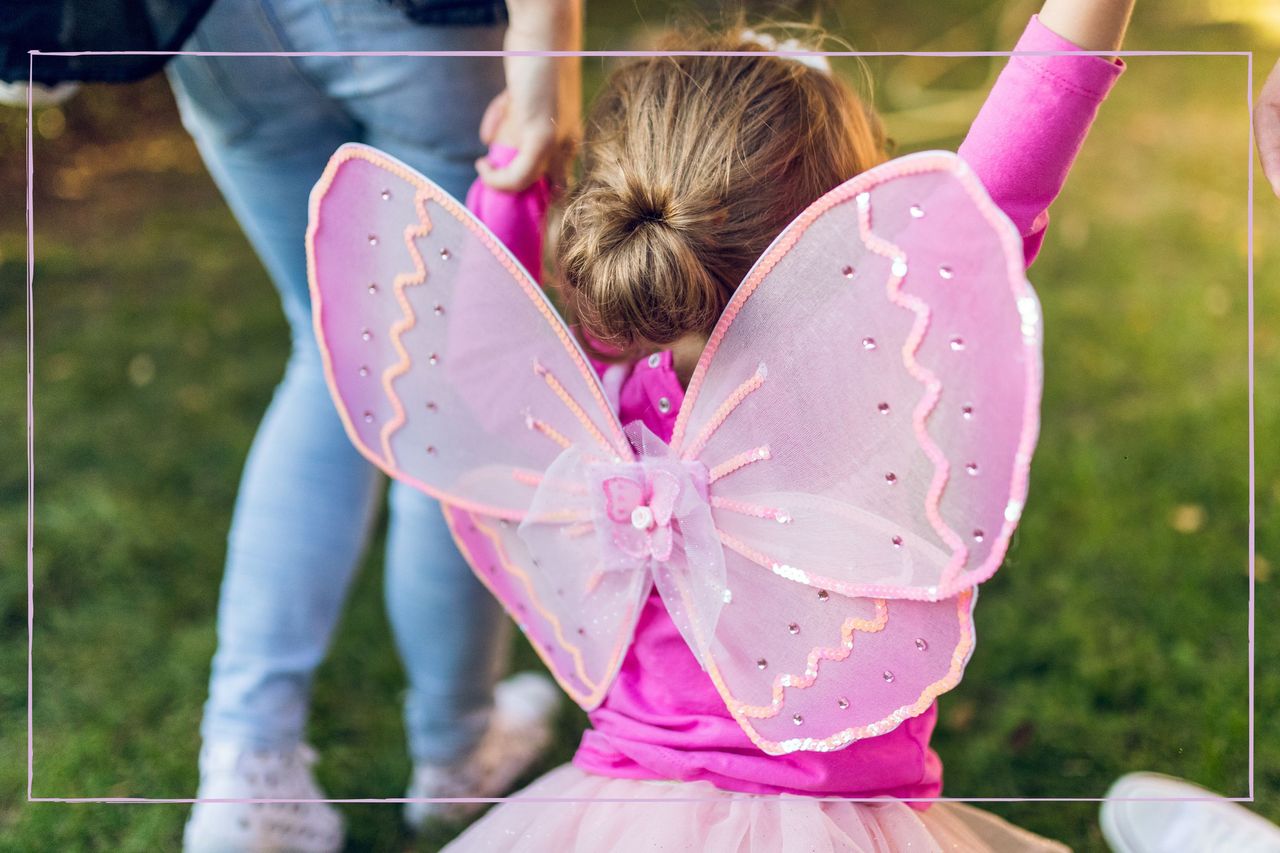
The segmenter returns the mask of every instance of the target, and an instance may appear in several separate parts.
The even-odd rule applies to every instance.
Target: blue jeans
[[[503,85],[501,59],[377,57],[180,57],[168,67],[182,117],[210,171],[278,289],[292,336],[291,357],[249,453],[233,517],[218,614],[218,642],[202,728],[205,739],[233,739],[258,748],[289,749],[303,737],[311,680],[329,645],[379,501],[383,479],[351,446],[327,391],[311,323],[304,249],[309,193],[335,148],[347,141],[366,141],[409,163],[461,198],[474,175],[473,161],[483,153],[477,134],[484,107]],[[385,572],[386,606],[410,684],[405,713],[411,754],[416,761],[447,762],[464,754],[484,730],[491,707],[493,681],[504,666],[509,634],[499,606],[471,573],[453,544],[437,503],[401,483],[392,484]],[[218,0],[185,50],[301,51],[501,49],[501,27],[420,27],[377,0]]]

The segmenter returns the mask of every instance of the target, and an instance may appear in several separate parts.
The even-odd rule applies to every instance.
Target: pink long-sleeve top
[[[630,649],[606,698],[589,716],[593,727],[585,732],[573,763],[588,772],[615,777],[663,780],[707,780],[722,789],[751,793],[792,793],[819,796],[920,798],[940,794],[943,767],[928,742],[936,722],[936,705],[884,735],[857,741],[840,751],[769,756],[756,748],[729,714],[715,688],[674,625],[655,590],[641,612]],[[1052,32],[1033,17],[1014,50],[1031,54],[1010,58],[959,150],[1022,236],[1028,265],[1038,253],[1048,221],[1047,207],[1057,197],[1100,104],[1123,69],[1122,62],[1071,54],[1080,49]],[[669,442],[684,394],[667,351],[625,368],[596,366],[617,395],[621,422],[641,421],[660,438]],[[545,183],[514,195],[493,190],[477,181],[468,196],[468,206],[505,242],[530,271],[541,270],[542,229],[550,197]],[[496,149],[489,156],[498,164],[508,161],[515,151]]]

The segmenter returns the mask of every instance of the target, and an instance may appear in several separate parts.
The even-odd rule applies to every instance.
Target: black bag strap
[[[63,82],[133,82],[159,71],[171,56],[100,56],[66,57],[38,56],[31,65],[27,51],[171,51],[180,49],[215,0],[0,0],[0,81],[27,81],[30,72],[33,81],[50,85]]]
[[[504,0],[380,0],[400,10],[412,21],[421,25],[444,26],[492,26],[507,22],[507,12]]]

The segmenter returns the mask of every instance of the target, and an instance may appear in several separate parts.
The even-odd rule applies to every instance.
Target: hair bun
[[[633,229],[656,223],[670,225],[671,207],[671,193],[664,188],[651,187],[633,180],[628,180],[619,193],[618,205],[620,218],[626,220],[625,225]]]
[[[571,315],[591,336],[630,355],[637,348],[668,345],[692,332],[703,332],[716,322],[727,296],[708,271],[715,266],[713,246],[715,225],[720,215],[716,207],[679,198],[668,184],[646,182],[628,170],[619,170],[615,180],[580,188],[565,210],[561,233],[559,265],[564,277]]]
[[[584,342],[607,344],[625,359],[693,335],[709,335],[745,274],[787,223],[828,190],[883,158],[878,135],[863,104],[839,79],[774,55],[748,42],[744,58],[697,54],[651,58],[621,66],[610,75],[591,112],[583,144],[582,177],[566,199],[555,248],[561,295],[570,318],[584,334]],[[744,51],[738,30],[663,46],[676,51]]]

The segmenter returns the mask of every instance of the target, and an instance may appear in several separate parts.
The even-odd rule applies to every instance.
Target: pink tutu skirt
[[[1069,848],[1017,827],[992,814],[958,803],[940,802],[921,813],[900,802],[824,802],[800,796],[755,796],[723,791],[706,782],[661,782],[612,778],[591,774],[566,764],[550,772],[492,810],[444,849],[449,853],[469,851],[527,851],[553,853],[598,853],[602,851],[710,851],[730,853],[830,853],[852,851],[871,853],[954,851],[1049,851],[1061,853]],[[574,799],[581,802],[536,802],[545,798]]]

